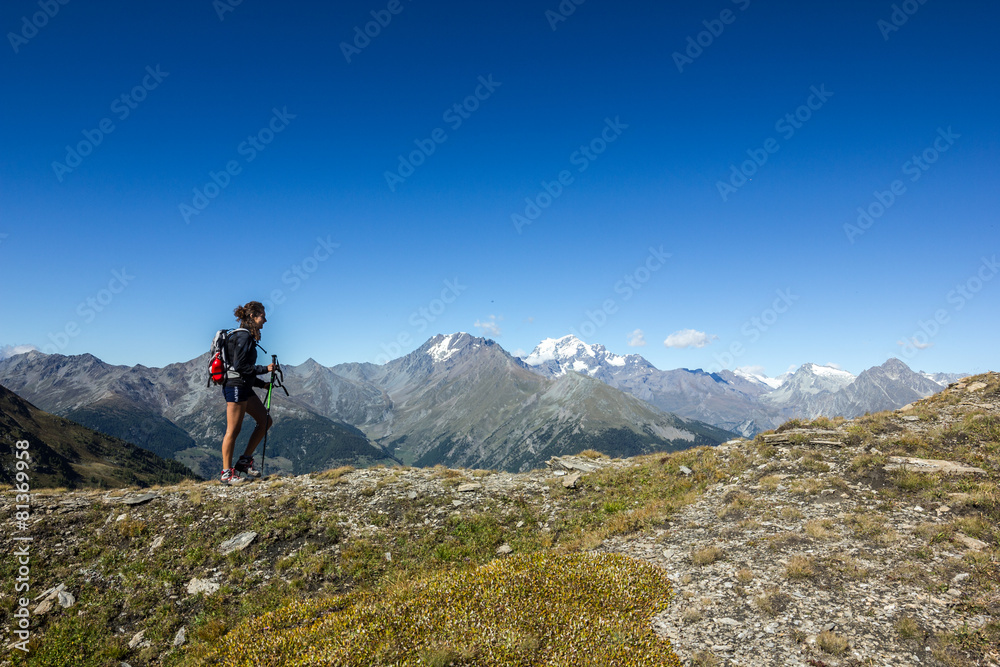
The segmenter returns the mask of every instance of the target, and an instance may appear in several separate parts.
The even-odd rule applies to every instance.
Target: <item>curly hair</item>
[[[260,330],[254,319],[256,316],[265,314],[265,310],[263,304],[257,301],[251,301],[242,306],[238,306],[234,311],[234,315],[241,327],[247,329],[251,334],[255,340],[260,340]]]

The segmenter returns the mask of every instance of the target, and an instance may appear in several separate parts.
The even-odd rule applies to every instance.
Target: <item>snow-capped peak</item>
[[[733,372],[738,376],[748,380],[761,383],[773,389],[780,387],[784,380],[779,378],[771,378],[761,373],[754,373],[750,368],[736,368]]]
[[[561,338],[549,338],[542,340],[529,356],[523,360],[529,365],[536,366],[549,361],[564,360],[581,356],[596,357],[593,346],[589,345],[572,335],[568,335]]]
[[[559,376],[571,371],[595,376],[611,367],[623,368],[627,365],[649,366],[648,362],[638,355],[621,356],[610,352],[601,344],[587,344],[572,334],[563,337],[544,339],[523,361],[530,366],[545,368],[548,375]]]
[[[455,342],[465,334],[465,332],[457,332],[459,333],[445,335],[436,343],[427,350],[427,353],[435,363],[443,362],[455,354],[461,349],[460,345],[453,346],[453,342]]]

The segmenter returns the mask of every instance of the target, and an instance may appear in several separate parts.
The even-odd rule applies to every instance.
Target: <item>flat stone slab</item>
[[[160,496],[156,493],[146,493],[135,496],[126,497],[120,501],[121,504],[133,506],[144,504]]]
[[[584,473],[589,473],[598,470],[600,466],[582,461],[577,459],[554,457],[546,463],[555,470],[578,471]]]
[[[839,447],[843,446],[842,438],[844,434],[840,431],[823,429],[791,429],[783,432],[763,435],[764,440],[769,444],[810,444],[822,446],[832,446]],[[797,436],[794,440],[801,440],[801,443],[793,443],[793,436]]]
[[[87,507],[93,503],[85,499],[70,499],[68,500],[61,500],[59,503],[60,508],[65,512],[66,511]]]
[[[467,483],[461,485],[457,487],[457,491],[461,493],[472,492],[480,490],[482,487],[482,485],[478,483]]]
[[[921,472],[965,475],[970,474],[988,474],[983,469],[949,461],[906,457],[889,457],[889,463],[883,467],[887,471],[902,469],[910,469]]]
[[[250,531],[242,533],[222,543],[219,547],[219,551],[222,555],[226,555],[234,551],[242,550],[251,544],[259,533]]]

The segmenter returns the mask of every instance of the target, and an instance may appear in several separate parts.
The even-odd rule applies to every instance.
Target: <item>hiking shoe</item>
[[[220,483],[224,485],[236,485],[244,481],[238,476],[235,467],[221,472]]]
[[[261,471],[255,467],[253,457],[240,456],[239,460],[235,465],[235,470],[244,474],[249,477],[258,478],[261,476]]]

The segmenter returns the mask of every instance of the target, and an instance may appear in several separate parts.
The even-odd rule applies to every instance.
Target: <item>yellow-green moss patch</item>
[[[538,553],[493,561],[481,567],[439,574],[383,592],[354,593],[326,600],[295,603],[240,626],[230,634],[206,663],[228,665],[378,665],[386,667],[427,664],[428,657],[444,656],[454,665],[670,665],[681,666],[668,643],[652,633],[651,617],[666,608],[672,591],[665,572],[647,563],[617,554],[554,555]]]

